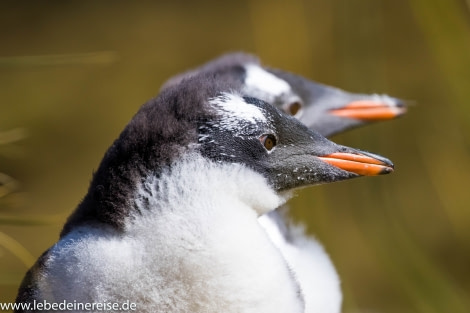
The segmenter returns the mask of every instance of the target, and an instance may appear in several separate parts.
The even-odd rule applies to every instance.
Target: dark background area
[[[63,222],[85,194],[92,174],[106,150],[141,104],[157,94],[162,83],[171,76],[201,64],[226,52],[243,51],[258,54],[265,64],[297,73],[309,78],[354,92],[387,94],[406,99],[410,105],[408,114],[400,119],[355,130],[333,138],[337,142],[381,154],[393,160],[397,169],[392,175],[364,178],[302,190],[291,203],[293,217],[306,224],[307,230],[324,244],[340,273],[345,298],[343,311],[348,313],[369,312],[441,312],[470,313],[470,190],[468,184],[470,173],[470,18],[469,2],[453,0],[429,1],[378,0],[207,1],[127,2],[122,1],[28,2],[3,1],[0,7],[0,302],[12,302],[25,271],[39,255],[56,241]]]

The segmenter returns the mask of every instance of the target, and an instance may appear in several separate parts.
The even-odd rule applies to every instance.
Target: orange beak
[[[393,172],[394,168],[393,164],[387,159],[379,159],[363,154],[341,153],[333,153],[319,158],[323,161],[329,164],[349,172],[352,172],[362,176],[373,176],[377,175],[386,174]]]
[[[391,106],[385,103],[371,100],[357,100],[359,101],[354,101],[339,109],[330,110],[330,113],[337,116],[342,117],[358,119],[362,120],[375,121],[392,119],[404,114],[406,112],[406,108],[401,102],[396,106]]]

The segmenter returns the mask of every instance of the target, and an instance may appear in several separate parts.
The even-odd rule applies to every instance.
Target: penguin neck
[[[166,215],[170,213],[186,216],[195,222],[198,215],[224,214],[231,210],[237,210],[257,217],[273,210],[284,203],[288,199],[289,194],[279,194],[273,189],[262,175],[240,164],[230,163],[221,163],[210,161],[196,153],[189,153],[178,160],[157,174],[151,173],[138,182],[131,200],[132,206],[136,209],[131,219],[141,216],[160,219],[160,215]]]
[[[201,291],[193,290],[192,298],[199,299],[208,294],[212,296],[209,306],[230,307],[235,312],[302,312],[304,304],[302,295],[295,277],[279,251],[273,244],[256,219],[261,214],[274,209],[285,202],[285,198],[279,195],[270,187],[262,176],[243,166],[235,164],[224,165],[208,161],[196,155],[192,155],[156,176],[148,176],[136,189],[134,200],[138,208],[126,224],[125,237],[140,242],[139,246],[143,246],[147,258],[154,260],[165,251],[165,261],[159,264],[158,272],[168,273],[170,281],[177,281],[184,276],[183,283],[190,286],[199,285]]]

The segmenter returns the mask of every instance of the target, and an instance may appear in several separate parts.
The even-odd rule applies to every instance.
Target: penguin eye
[[[294,101],[296,102],[289,103],[285,109],[287,113],[293,116],[294,116],[299,112],[302,107],[302,103],[298,102],[300,101]]]
[[[270,151],[276,146],[277,142],[276,138],[274,135],[270,134],[263,134],[259,139],[261,143],[262,143],[266,150]]]

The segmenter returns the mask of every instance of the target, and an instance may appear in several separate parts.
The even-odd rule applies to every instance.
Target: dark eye
[[[276,138],[274,135],[270,134],[264,134],[266,135],[262,135],[259,139],[261,143],[262,143],[266,150],[270,151],[271,150],[276,146],[277,142]]]
[[[285,109],[286,113],[291,114],[289,115],[295,116],[300,110],[302,108],[302,104],[300,102],[296,101],[288,104]]]

